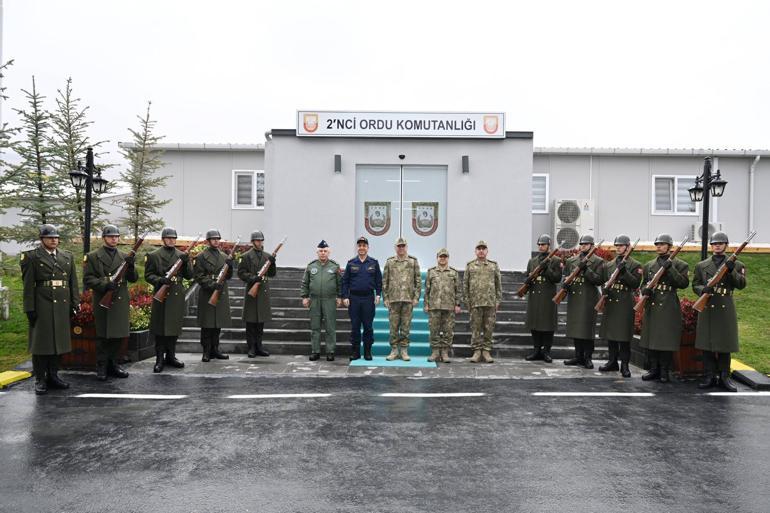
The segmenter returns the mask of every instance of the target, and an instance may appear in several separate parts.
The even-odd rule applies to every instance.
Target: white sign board
[[[322,111],[297,111],[297,136],[331,137],[336,136],[369,137],[414,137],[437,138],[505,138],[505,113],[476,113],[398,112],[344,112]]]

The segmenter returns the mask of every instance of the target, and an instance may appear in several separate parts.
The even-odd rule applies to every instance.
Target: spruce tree
[[[7,123],[0,124],[0,214],[4,212],[11,204],[14,197],[12,183],[18,173],[17,167],[11,165],[5,161],[4,157],[8,150],[12,149],[12,138],[14,134],[18,132],[18,129],[9,127]],[[0,66],[0,80],[5,76],[5,72],[13,63],[13,59]],[[5,94],[6,87],[0,87],[0,108],[8,98]],[[2,230],[0,226],[0,238],[4,237]]]
[[[132,137],[132,144],[124,146],[121,153],[128,162],[128,167],[120,176],[122,181],[128,185],[130,192],[124,203],[125,217],[121,219],[121,223],[129,229],[135,239],[144,232],[158,230],[163,227],[163,219],[156,216],[161,207],[168,204],[171,200],[159,200],[155,194],[154,189],[164,186],[169,176],[159,176],[157,172],[165,165],[161,158],[163,151],[155,148],[157,144],[163,137],[154,134],[156,121],[151,119],[150,114],[151,102],[148,102],[146,113],[143,117],[138,115],[139,123],[138,130],[128,129]]]

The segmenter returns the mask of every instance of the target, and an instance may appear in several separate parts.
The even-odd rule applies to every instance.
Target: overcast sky
[[[153,116],[167,142],[261,143],[270,128],[294,128],[296,109],[357,110],[504,111],[508,130],[534,130],[536,146],[770,148],[770,41],[767,35],[770,1],[533,2],[367,1],[245,2],[221,1],[59,1],[3,0],[3,60],[16,60],[4,82],[11,99],[3,104],[3,119],[12,123],[17,119],[11,108],[23,105],[20,89],[30,87],[32,74],[52,107],[56,91],[71,76],[76,94],[91,106],[92,138],[109,140],[107,161],[120,163],[116,142],[128,140],[127,126],[134,126],[148,99],[153,101]]]

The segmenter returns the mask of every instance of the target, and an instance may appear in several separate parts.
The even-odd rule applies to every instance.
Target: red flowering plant
[[[683,334],[694,334],[696,330],[697,320],[697,311],[694,310],[692,301],[686,298],[680,298],[680,308],[682,315],[682,324]],[[638,312],[635,312],[634,332],[637,334],[641,334],[642,318],[642,314]],[[639,301],[641,296],[635,296],[635,302]]]
[[[129,294],[130,298],[129,307],[129,315],[131,330],[137,330],[146,329],[149,325],[149,321],[152,302],[152,291],[149,285],[145,284],[138,284],[129,288]],[[94,325],[94,318],[92,302],[93,294],[90,289],[81,294],[79,311],[72,319],[72,326],[86,327]]]
[[[76,315],[72,317],[72,325],[81,327],[93,326],[94,322],[94,319],[92,303],[92,292],[90,289],[80,294],[80,300],[79,309]]]

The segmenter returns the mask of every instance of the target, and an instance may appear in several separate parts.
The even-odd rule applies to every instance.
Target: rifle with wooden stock
[[[221,268],[221,269],[217,277],[216,282],[216,286],[223,284],[226,279],[228,267],[227,263]],[[213,292],[208,302],[212,306],[216,306],[219,300],[221,293],[221,288],[216,288]],[[240,237],[233,246],[231,250],[228,252],[226,254],[228,258],[232,258],[234,254],[236,249],[240,242]]]
[[[660,267],[655,274],[642,289],[642,291],[647,290],[653,290],[658,284],[666,272],[666,268]],[[634,307],[635,311],[641,314],[643,314],[649,296],[643,294],[640,299]],[[670,255],[668,259],[673,262],[674,259],[683,248],[685,244],[689,241],[689,237],[686,237],[681,243]]]
[[[112,306],[114,292],[123,280],[128,268],[126,261],[124,260],[119,267],[117,271],[110,281],[111,283],[115,284],[115,289],[107,290],[99,303],[100,307],[108,309]],[[127,257],[135,257],[138,250],[142,244],[147,234],[147,232],[137,239]]]
[[[734,262],[749,242],[753,239],[757,232],[753,231],[747,238],[720,267],[715,275],[710,279],[706,285],[708,287],[714,288],[724,277],[728,271],[726,264],[728,260]],[[701,312],[704,310],[713,294],[704,292],[693,305],[693,307],[696,311]]]
[[[603,286],[601,296],[594,308],[599,313],[603,313],[608,294],[608,290],[612,288],[620,277],[620,269],[617,267],[608,280]],[[626,262],[637,245],[640,239],[637,239],[636,241],[630,249],[624,256],[621,261],[622,263]]]
[[[256,281],[248,291],[248,295],[253,298],[257,298],[262,281]],[[269,269],[271,265],[271,260],[268,260],[262,267],[258,273],[258,278],[264,278]],[[275,258],[287,239],[286,235],[277,246],[273,253],[272,252],[272,257]]]
[[[183,263],[180,257],[172,266],[165,275],[165,278],[170,280],[177,276],[182,267]],[[163,284],[154,295],[153,298],[161,303],[165,301],[171,286],[168,284]],[[199,234],[197,238],[189,245],[183,253],[189,255],[191,250],[200,242],[201,234]]]
[[[528,275],[523,284],[517,291],[517,296],[520,298],[524,297],[535,280],[546,268],[550,263],[550,259],[556,255],[562,248],[563,244],[550,252],[544,260]]]
[[[564,281],[562,287],[552,299],[557,305],[561,303],[567,294],[567,289],[563,286],[570,286],[583,272],[578,265],[567,277]],[[591,249],[585,257],[581,259],[581,263],[589,261],[596,251],[604,241],[603,239]]]

